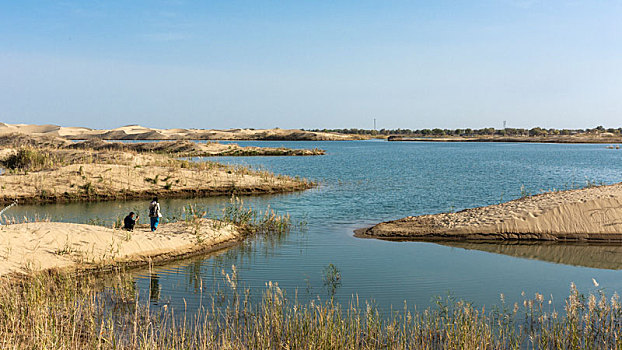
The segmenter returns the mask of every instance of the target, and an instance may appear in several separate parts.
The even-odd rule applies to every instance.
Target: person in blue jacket
[[[155,231],[156,230],[159,223],[160,219],[162,216],[160,208],[160,205],[157,197],[154,197],[149,206],[149,214],[151,227],[151,231]]]

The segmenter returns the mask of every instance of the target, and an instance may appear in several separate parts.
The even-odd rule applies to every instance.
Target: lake
[[[373,300],[383,311],[392,307],[401,309],[405,301],[420,308],[430,306],[433,297],[450,294],[483,305],[498,304],[500,293],[504,294],[507,302],[520,301],[523,290],[530,297],[536,292],[553,297],[555,305],[562,306],[571,282],[575,282],[581,292],[596,291],[591,278],[596,279],[607,294],[622,290],[622,247],[549,244],[527,245],[505,244],[459,244],[447,245],[417,242],[391,242],[353,237],[353,230],[387,220],[413,215],[437,213],[493,204],[546,190],[575,188],[590,183],[613,183],[622,181],[622,152],[602,145],[402,142],[371,141],[307,142],[257,142],[235,142],[244,145],[326,149],[326,156],[302,157],[225,157],[208,159],[231,164],[241,164],[289,175],[305,177],[319,182],[318,188],[299,193],[243,198],[246,204],[258,209],[272,208],[281,213],[290,213],[293,219],[306,222],[306,227],[279,238],[252,238],[238,246],[206,256],[154,268],[153,274],[143,271],[136,272],[136,282],[143,293],[151,292],[153,306],[171,304],[178,308],[187,303],[189,310],[199,303],[201,283],[205,292],[216,284],[222,284],[221,269],[231,272],[231,264],[237,267],[240,284],[250,289],[253,295],[259,295],[268,281],[276,282],[292,296],[296,292],[301,301],[329,295],[323,284],[323,271],[329,263],[337,267],[341,275],[341,284],[334,297],[346,304],[355,294],[362,300]],[[147,203],[143,201],[80,203],[14,207],[10,215],[32,217],[37,216],[72,222],[109,221],[132,210],[147,216]],[[173,212],[188,204],[196,204],[217,212],[230,198],[218,198],[161,200],[163,212]]]

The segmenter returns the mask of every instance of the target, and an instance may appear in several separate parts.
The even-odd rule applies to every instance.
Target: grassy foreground
[[[147,301],[140,299],[135,285],[129,275],[118,271],[107,284],[92,275],[78,277],[60,274],[39,274],[18,279],[5,277],[0,278],[0,343],[3,348],[64,349],[212,349],[216,348],[291,349],[505,349],[531,348],[546,349],[617,348],[621,346],[622,313],[617,295],[607,299],[603,294],[583,296],[572,285],[564,310],[559,313],[549,308],[548,301],[538,294],[521,305],[506,306],[502,301],[499,307],[489,310],[479,309],[465,301],[439,300],[436,307],[423,310],[403,308],[384,319],[372,304],[355,299],[346,307],[332,301],[315,300],[305,304],[289,297],[277,284],[268,283],[261,302],[254,304],[249,300],[249,292],[238,288],[236,271],[233,267],[231,274],[223,273],[230,292],[213,298],[206,291],[199,310],[175,310],[165,307],[156,311],[150,310]]]

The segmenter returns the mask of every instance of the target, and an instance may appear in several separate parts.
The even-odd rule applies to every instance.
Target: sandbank
[[[75,270],[98,270],[121,266],[130,267],[161,263],[172,260],[179,259],[223,248],[240,240],[243,236],[234,226],[222,223],[215,225],[215,221],[201,218],[198,225],[181,222],[162,224],[155,232],[151,232],[148,225],[138,225],[133,232],[91,225],[55,222],[40,222],[5,225],[0,225],[0,275],[15,273],[26,273],[52,269]]]
[[[469,209],[454,213],[443,213],[430,215],[412,216],[397,220],[380,223],[370,228],[357,230],[355,235],[359,237],[398,240],[445,241],[537,241],[622,242],[622,183],[612,185],[592,187],[583,189],[545,193],[526,197],[495,205]]]
[[[164,154],[106,150],[70,149],[46,147],[34,149],[39,156],[30,156],[37,168],[7,171],[0,175],[0,203],[18,202],[23,203],[67,202],[74,201],[95,201],[121,199],[139,199],[152,197],[156,195],[162,198],[183,197],[198,197],[222,195],[241,195],[281,193],[304,190],[316,185],[306,180],[273,174],[265,171],[257,171],[244,167],[224,165],[212,162],[192,162],[183,160]],[[16,154],[17,149],[3,148],[1,161],[12,154]]]

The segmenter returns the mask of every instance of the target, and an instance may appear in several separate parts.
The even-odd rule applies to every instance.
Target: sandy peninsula
[[[356,236],[361,237],[397,240],[446,241],[547,241],[622,242],[622,182],[618,184],[557,192],[550,192],[518,199],[497,205],[468,209],[458,212],[406,217],[398,220],[381,223],[369,228],[356,231]]]
[[[0,176],[0,203],[8,203],[16,200],[21,203],[35,203],[149,198],[156,195],[162,198],[169,197],[197,197],[219,195],[240,195],[280,193],[303,190],[316,185],[308,180],[273,174],[266,171],[256,171],[245,167],[224,165],[208,161],[193,162],[177,158],[175,154],[144,153],[131,151],[102,150],[58,147],[51,145],[42,147],[4,147],[0,153],[0,166],[7,170]]]
[[[52,269],[73,270],[100,270],[118,266],[131,267],[158,263],[187,257],[223,248],[240,240],[244,237],[234,226],[222,223],[216,226],[214,220],[200,219],[199,225],[190,225],[184,222],[162,224],[156,232],[151,232],[148,225],[141,225],[131,232],[99,226],[53,222],[42,222],[5,225],[0,225],[0,275],[15,273],[26,273]]]
[[[75,140],[87,140],[91,139],[110,140],[286,140],[299,141],[303,140],[312,141],[361,139],[361,136],[326,132],[314,132],[297,129],[228,129],[224,130],[208,129],[158,129],[134,125],[129,125],[113,129],[93,129],[81,127],[65,127],[54,125],[37,125],[0,123],[0,134],[17,133],[39,136],[52,136]]]

